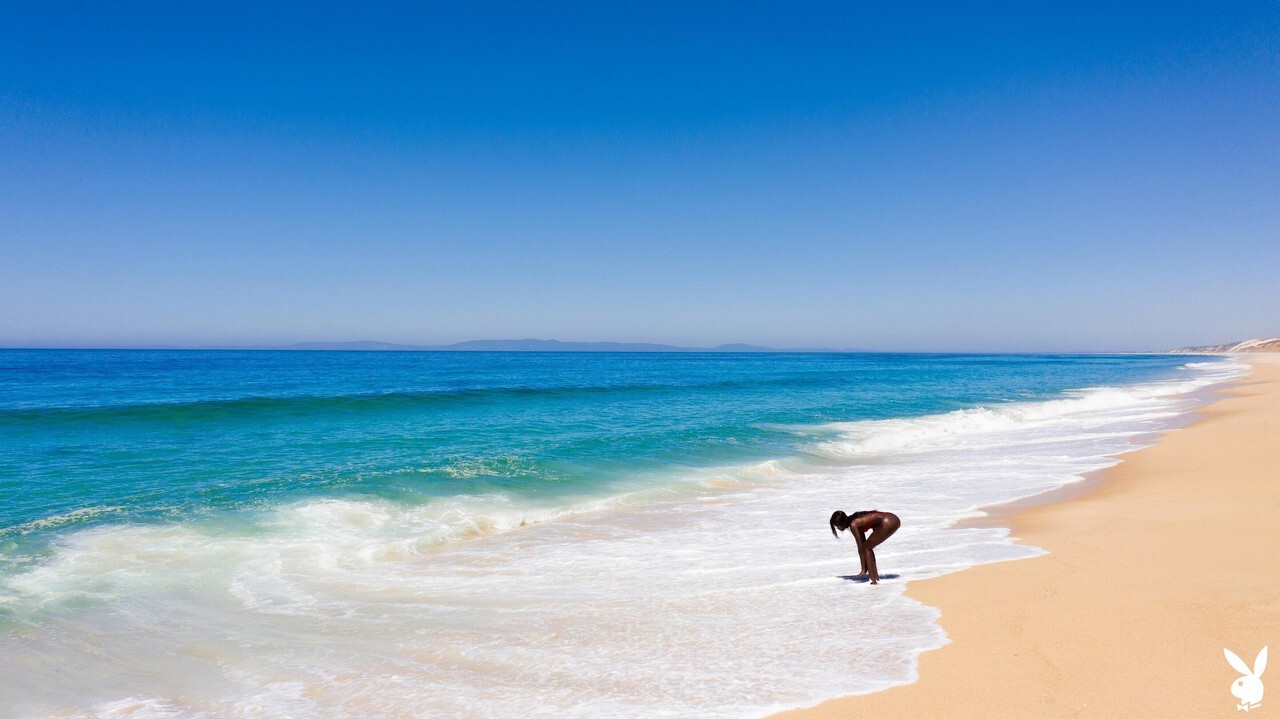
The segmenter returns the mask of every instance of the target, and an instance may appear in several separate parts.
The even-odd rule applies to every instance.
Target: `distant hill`
[[[645,343],[593,342],[568,342],[551,339],[501,339],[499,340],[475,340],[435,347],[431,349],[450,351],[476,351],[591,352],[663,352],[690,351],[686,348],[661,344]]]
[[[313,342],[301,343],[275,348],[290,350],[333,351],[428,351],[553,352],[775,352],[780,351],[771,348],[738,343],[721,345],[710,348],[693,348],[651,343],[585,342],[570,342],[542,339],[501,339],[497,340],[475,340],[446,345],[429,346],[409,345],[372,341],[338,342]]]
[[[352,342],[315,342],[299,343],[275,349],[303,350],[346,351],[419,351],[431,349],[424,346],[407,345],[374,341],[354,341]]]
[[[1171,350],[1172,353],[1192,353],[1196,354],[1213,353],[1267,352],[1280,352],[1280,337],[1251,339],[1234,343],[1218,345],[1185,347]]]

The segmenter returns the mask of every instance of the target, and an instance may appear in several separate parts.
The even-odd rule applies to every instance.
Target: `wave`
[[[100,516],[124,511],[124,506],[96,506],[82,508],[63,513],[57,514],[9,527],[0,527],[0,537],[13,534],[19,535],[59,528],[78,523]]]
[[[636,499],[640,491],[599,498],[588,497],[551,504],[522,502],[506,494],[459,495],[410,506],[383,499],[322,499],[297,502],[233,518],[158,524],[116,524],[78,530],[57,540],[52,557],[37,567],[8,578],[1,586],[41,604],[77,597],[108,599],[136,590],[139,579],[151,586],[197,583],[210,567],[233,566],[268,556],[273,564],[296,566],[296,571],[309,575],[354,575],[386,563],[406,561],[443,545],[495,535],[542,523],[616,508]],[[120,508],[106,507],[68,513],[24,525],[15,530],[55,527]],[[258,601],[239,592],[250,605]]]
[[[646,394],[693,390],[724,390],[756,387],[819,386],[828,384],[833,380],[825,376],[740,380],[730,379],[711,382],[679,384],[641,383],[610,385],[564,385],[549,387],[524,386],[333,394],[327,395],[256,396],[185,401],[154,401],[126,402],[108,405],[0,408],[0,422],[24,425],[34,422],[63,422],[94,419],[188,421],[227,418],[242,419],[268,414],[309,414],[328,411],[377,411],[485,403],[505,400],[575,398],[615,394]]]
[[[1169,400],[1236,378],[1245,370],[1242,365],[1227,363],[1190,363],[1183,368],[1200,371],[1192,378],[1141,384],[1128,387],[1098,387],[1072,391],[1063,398],[1037,402],[990,405],[913,418],[873,420],[824,424],[807,430],[838,434],[836,439],[814,443],[805,449],[810,454],[830,460],[847,460],[876,457],[898,453],[921,453],[953,449],[961,445],[972,448],[975,441],[1011,443],[1078,439],[1074,433],[1101,430],[1115,421],[1157,420],[1177,415],[1185,406]]]

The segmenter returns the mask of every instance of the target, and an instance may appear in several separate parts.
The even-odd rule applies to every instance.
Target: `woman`
[[[879,577],[873,549],[895,533],[901,525],[900,519],[892,513],[874,510],[854,512],[852,516],[847,515],[842,511],[837,511],[832,514],[829,522],[833,535],[838,538],[838,530],[848,530],[856,537],[861,563],[861,572],[852,579],[860,579],[869,575],[871,584],[878,584]],[[865,538],[863,533],[869,530],[872,534]]]

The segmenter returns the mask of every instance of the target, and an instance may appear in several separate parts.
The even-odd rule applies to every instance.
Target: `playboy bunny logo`
[[[1231,684],[1231,693],[1240,700],[1236,708],[1247,711],[1260,707],[1264,691],[1261,676],[1266,666],[1268,649],[1265,645],[1255,658],[1252,671],[1241,658],[1229,650],[1223,649],[1227,661],[1234,669],[1243,675]]]

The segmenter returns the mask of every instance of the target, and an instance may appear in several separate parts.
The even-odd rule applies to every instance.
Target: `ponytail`
[[[849,527],[848,517],[845,512],[838,510],[831,515],[829,523],[833,536],[838,537],[838,533],[837,529],[838,525],[843,525],[839,527],[841,529]]]

